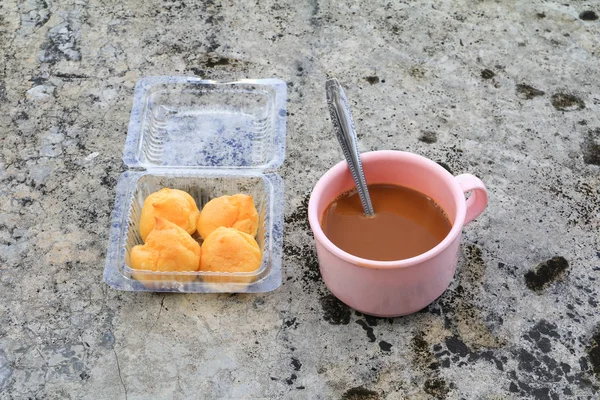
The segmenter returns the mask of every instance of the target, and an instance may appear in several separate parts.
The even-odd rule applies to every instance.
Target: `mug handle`
[[[465,194],[471,191],[472,193],[470,197],[466,200],[466,213],[464,225],[468,224],[480,215],[485,209],[488,203],[488,192],[483,182],[475,176],[470,174],[462,174],[455,177],[456,180]]]

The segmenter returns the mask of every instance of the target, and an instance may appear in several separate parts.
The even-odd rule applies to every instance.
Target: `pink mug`
[[[309,223],[314,234],[321,274],[326,285],[335,296],[349,306],[363,313],[376,316],[389,317],[405,315],[416,312],[430,304],[447,289],[454,275],[457,262],[462,228],[482,213],[487,206],[488,194],[483,182],[473,175],[463,174],[455,177],[434,161],[412,153],[396,151],[376,151],[361,154],[361,159],[368,184],[395,184],[414,189],[428,196],[444,209],[452,224],[452,229],[445,239],[432,249],[412,258],[395,261],[375,261],[357,257],[338,248],[327,238],[322,229],[321,218],[328,205],[341,194],[355,187],[346,160],[338,163],[321,177],[314,188],[309,201],[308,213]],[[471,192],[470,198],[465,198],[466,192]]]

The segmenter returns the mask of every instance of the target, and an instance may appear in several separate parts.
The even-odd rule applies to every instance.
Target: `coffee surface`
[[[321,222],[325,235],[339,248],[355,256],[376,261],[389,261],[407,259],[424,253],[436,246],[447,236],[452,227],[446,214],[432,199],[417,191],[401,186],[385,184],[368,185],[375,214],[372,218],[365,216],[357,191],[355,190],[342,194],[329,205],[324,213]]]

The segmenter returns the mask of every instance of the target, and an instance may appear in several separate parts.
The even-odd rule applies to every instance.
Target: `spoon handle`
[[[367,183],[364,174],[360,157],[358,150],[357,139],[351,114],[348,102],[343,90],[337,79],[331,78],[326,81],[326,91],[328,107],[334,127],[337,138],[342,148],[360,197],[362,205],[367,216],[374,216],[374,211],[369,194]]]

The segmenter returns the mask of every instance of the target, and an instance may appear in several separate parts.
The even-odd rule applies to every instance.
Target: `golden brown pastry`
[[[157,217],[163,218],[177,225],[186,231],[190,235],[196,231],[196,224],[200,213],[193,198],[187,193],[181,190],[165,188],[151,194],[145,199],[143,208],[141,214],[139,227],[141,238],[145,241],[150,232],[154,229],[155,219]]]
[[[142,245],[137,245],[132,248],[130,252],[130,258],[131,268],[138,270],[169,272],[198,271],[200,267],[201,255],[202,250],[200,245],[184,230],[175,224],[165,219],[156,217],[155,221],[154,228],[146,238],[146,243]],[[134,274],[135,279],[145,280],[160,279],[160,276],[154,277],[150,274]],[[193,280],[195,276],[185,276],[175,277],[171,276],[164,279],[187,280]]]
[[[256,240],[250,235],[233,228],[219,227],[208,236],[203,243],[202,257],[200,271],[227,272],[251,272],[257,270],[261,266],[262,260],[262,254]]]
[[[252,236],[256,236],[258,225],[258,214],[254,204],[252,196],[241,194],[237,194],[232,196],[224,196],[213,199],[204,206],[198,220],[197,226],[199,234],[205,239],[215,230],[220,227],[233,228]]]

